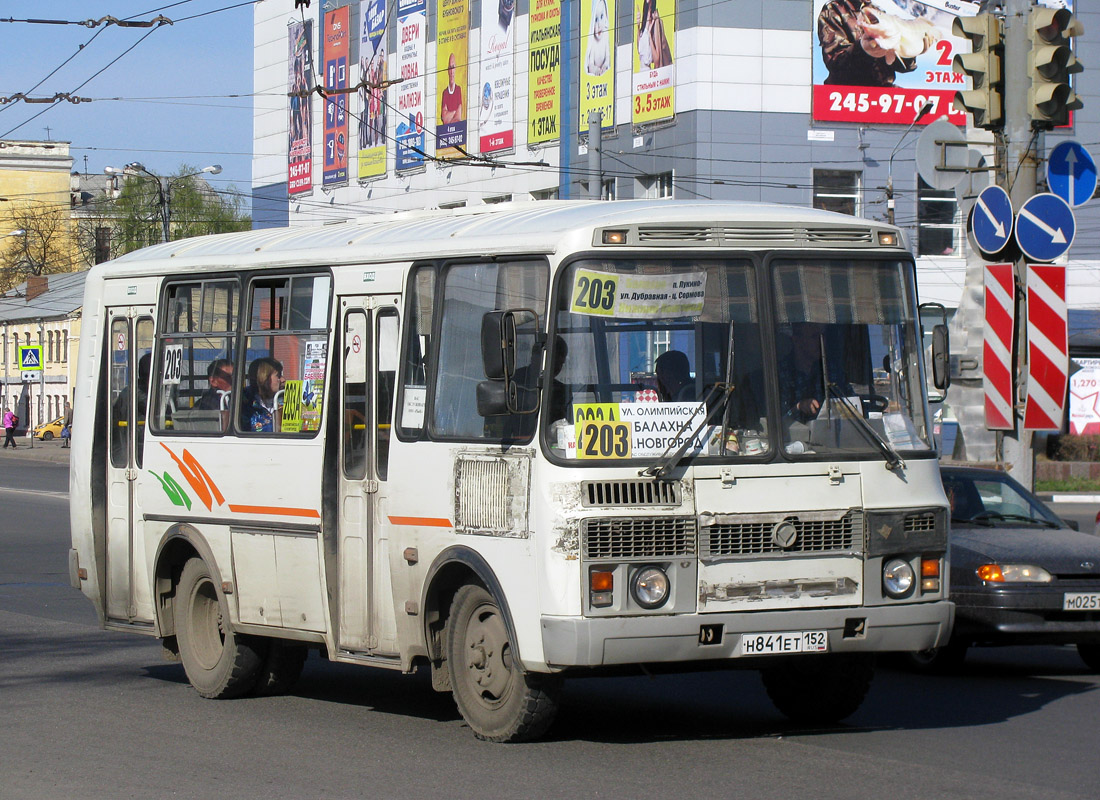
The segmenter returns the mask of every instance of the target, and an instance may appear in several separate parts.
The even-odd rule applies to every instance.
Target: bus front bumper
[[[918,651],[947,644],[954,616],[954,604],[948,601],[882,607],[844,608],[743,613],[591,618],[542,617],[541,622],[545,662],[552,667],[596,666],[750,658],[744,654],[741,640],[755,634],[826,631],[829,652],[877,652]]]

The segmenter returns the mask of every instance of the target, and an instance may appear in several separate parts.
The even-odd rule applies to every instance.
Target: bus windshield
[[[550,454],[564,459],[652,461],[686,444],[685,456],[706,459],[810,458],[840,454],[877,459],[885,454],[929,450],[912,282],[906,262],[815,257],[773,259],[762,267],[750,258],[628,258],[574,261],[563,273],[548,364],[553,365],[544,393]]]

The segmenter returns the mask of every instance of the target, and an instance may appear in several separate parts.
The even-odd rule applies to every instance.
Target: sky
[[[106,165],[121,167],[135,160],[157,175],[173,174],[185,163],[196,169],[215,164],[223,166],[220,174],[206,176],[214,189],[242,191],[247,209],[251,182],[253,47],[253,0],[5,0],[0,7],[0,97],[7,98],[21,92],[32,98],[52,97],[57,92],[88,99],[92,102],[42,104],[0,103],[0,139],[70,141],[74,171],[102,173]],[[80,22],[110,16],[122,20],[151,20],[161,14],[174,22],[151,28],[20,23],[24,19]]]

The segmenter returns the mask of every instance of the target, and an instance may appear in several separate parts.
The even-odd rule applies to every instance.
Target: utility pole
[[[590,111],[588,118],[588,149],[587,154],[588,160],[589,188],[588,196],[592,199],[599,200],[602,196],[602,111]]]

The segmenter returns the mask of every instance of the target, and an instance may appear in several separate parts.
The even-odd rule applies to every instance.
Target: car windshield
[[[992,473],[968,473],[944,470],[941,478],[951,507],[952,524],[963,526],[1002,527],[1018,527],[1022,525],[1031,525],[1048,528],[1062,526],[1060,519],[1037,499],[1009,476]]]
[[[547,443],[552,454],[569,459],[631,459],[650,463],[682,447],[684,457],[729,459],[770,457],[811,458],[844,453],[853,457],[897,459],[897,452],[930,451],[910,272],[906,262],[837,258],[775,259],[763,271],[753,258],[623,258],[576,261],[562,272],[550,349],[546,398]]]

